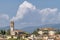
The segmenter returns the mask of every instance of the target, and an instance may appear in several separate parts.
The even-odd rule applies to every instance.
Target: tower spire
[[[14,21],[10,21],[10,34],[13,35],[14,35]]]

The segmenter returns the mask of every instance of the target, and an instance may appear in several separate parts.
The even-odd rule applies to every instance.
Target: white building
[[[14,27],[14,21],[11,21],[10,24],[10,33],[11,35],[15,35],[22,34],[20,35],[25,34],[24,31],[20,30],[15,30]]]
[[[44,40],[54,40],[56,31],[55,30],[57,29],[49,28],[40,28],[38,32],[39,36],[40,34],[42,38]],[[50,37],[52,38],[49,38]]]

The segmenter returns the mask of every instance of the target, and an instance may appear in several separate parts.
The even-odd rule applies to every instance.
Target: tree
[[[58,29],[57,31],[56,29],[56,34],[60,34],[60,29]]]
[[[37,36],[38,35],[38,31],[33,31],[35,32],[31,33]]]
[[[5,30],[1,30],[1,33],[4,39],[4,35],[6,34],[6,31]]]
[[[1,34],[4,35],[6,34],[6,31],[5,30],[1,30]]]
[[[18,39],[11,38],[9,39],[7,40],[16,40]]]
[[[6,34],[9,35],[10,35],[10,30],[7,30]]]

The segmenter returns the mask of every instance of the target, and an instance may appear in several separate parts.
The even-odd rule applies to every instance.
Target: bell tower
[[[10,21],[10,34],[13,35],[14,35],[14,21]]]

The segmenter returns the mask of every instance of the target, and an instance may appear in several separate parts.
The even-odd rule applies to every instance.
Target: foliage
[[[38,33],[37,30],[36,32],[35,30],[32,34],[36,35],[37,37]]]
[[[56,34],[60,34],[60,29],[58,29],[57,31],[56,29]]]
[[[24,32],[26,34],[30,34],[28,32]]]
[[[7,40],[16,40],[18,39],[11,38],[9,39]]]
[[[7,30],[6,34],[9,35],[10,35],[10,30]]]
[[[4,35],[6,34],[6,31],[5,30],[1,30],[1,34]]]

